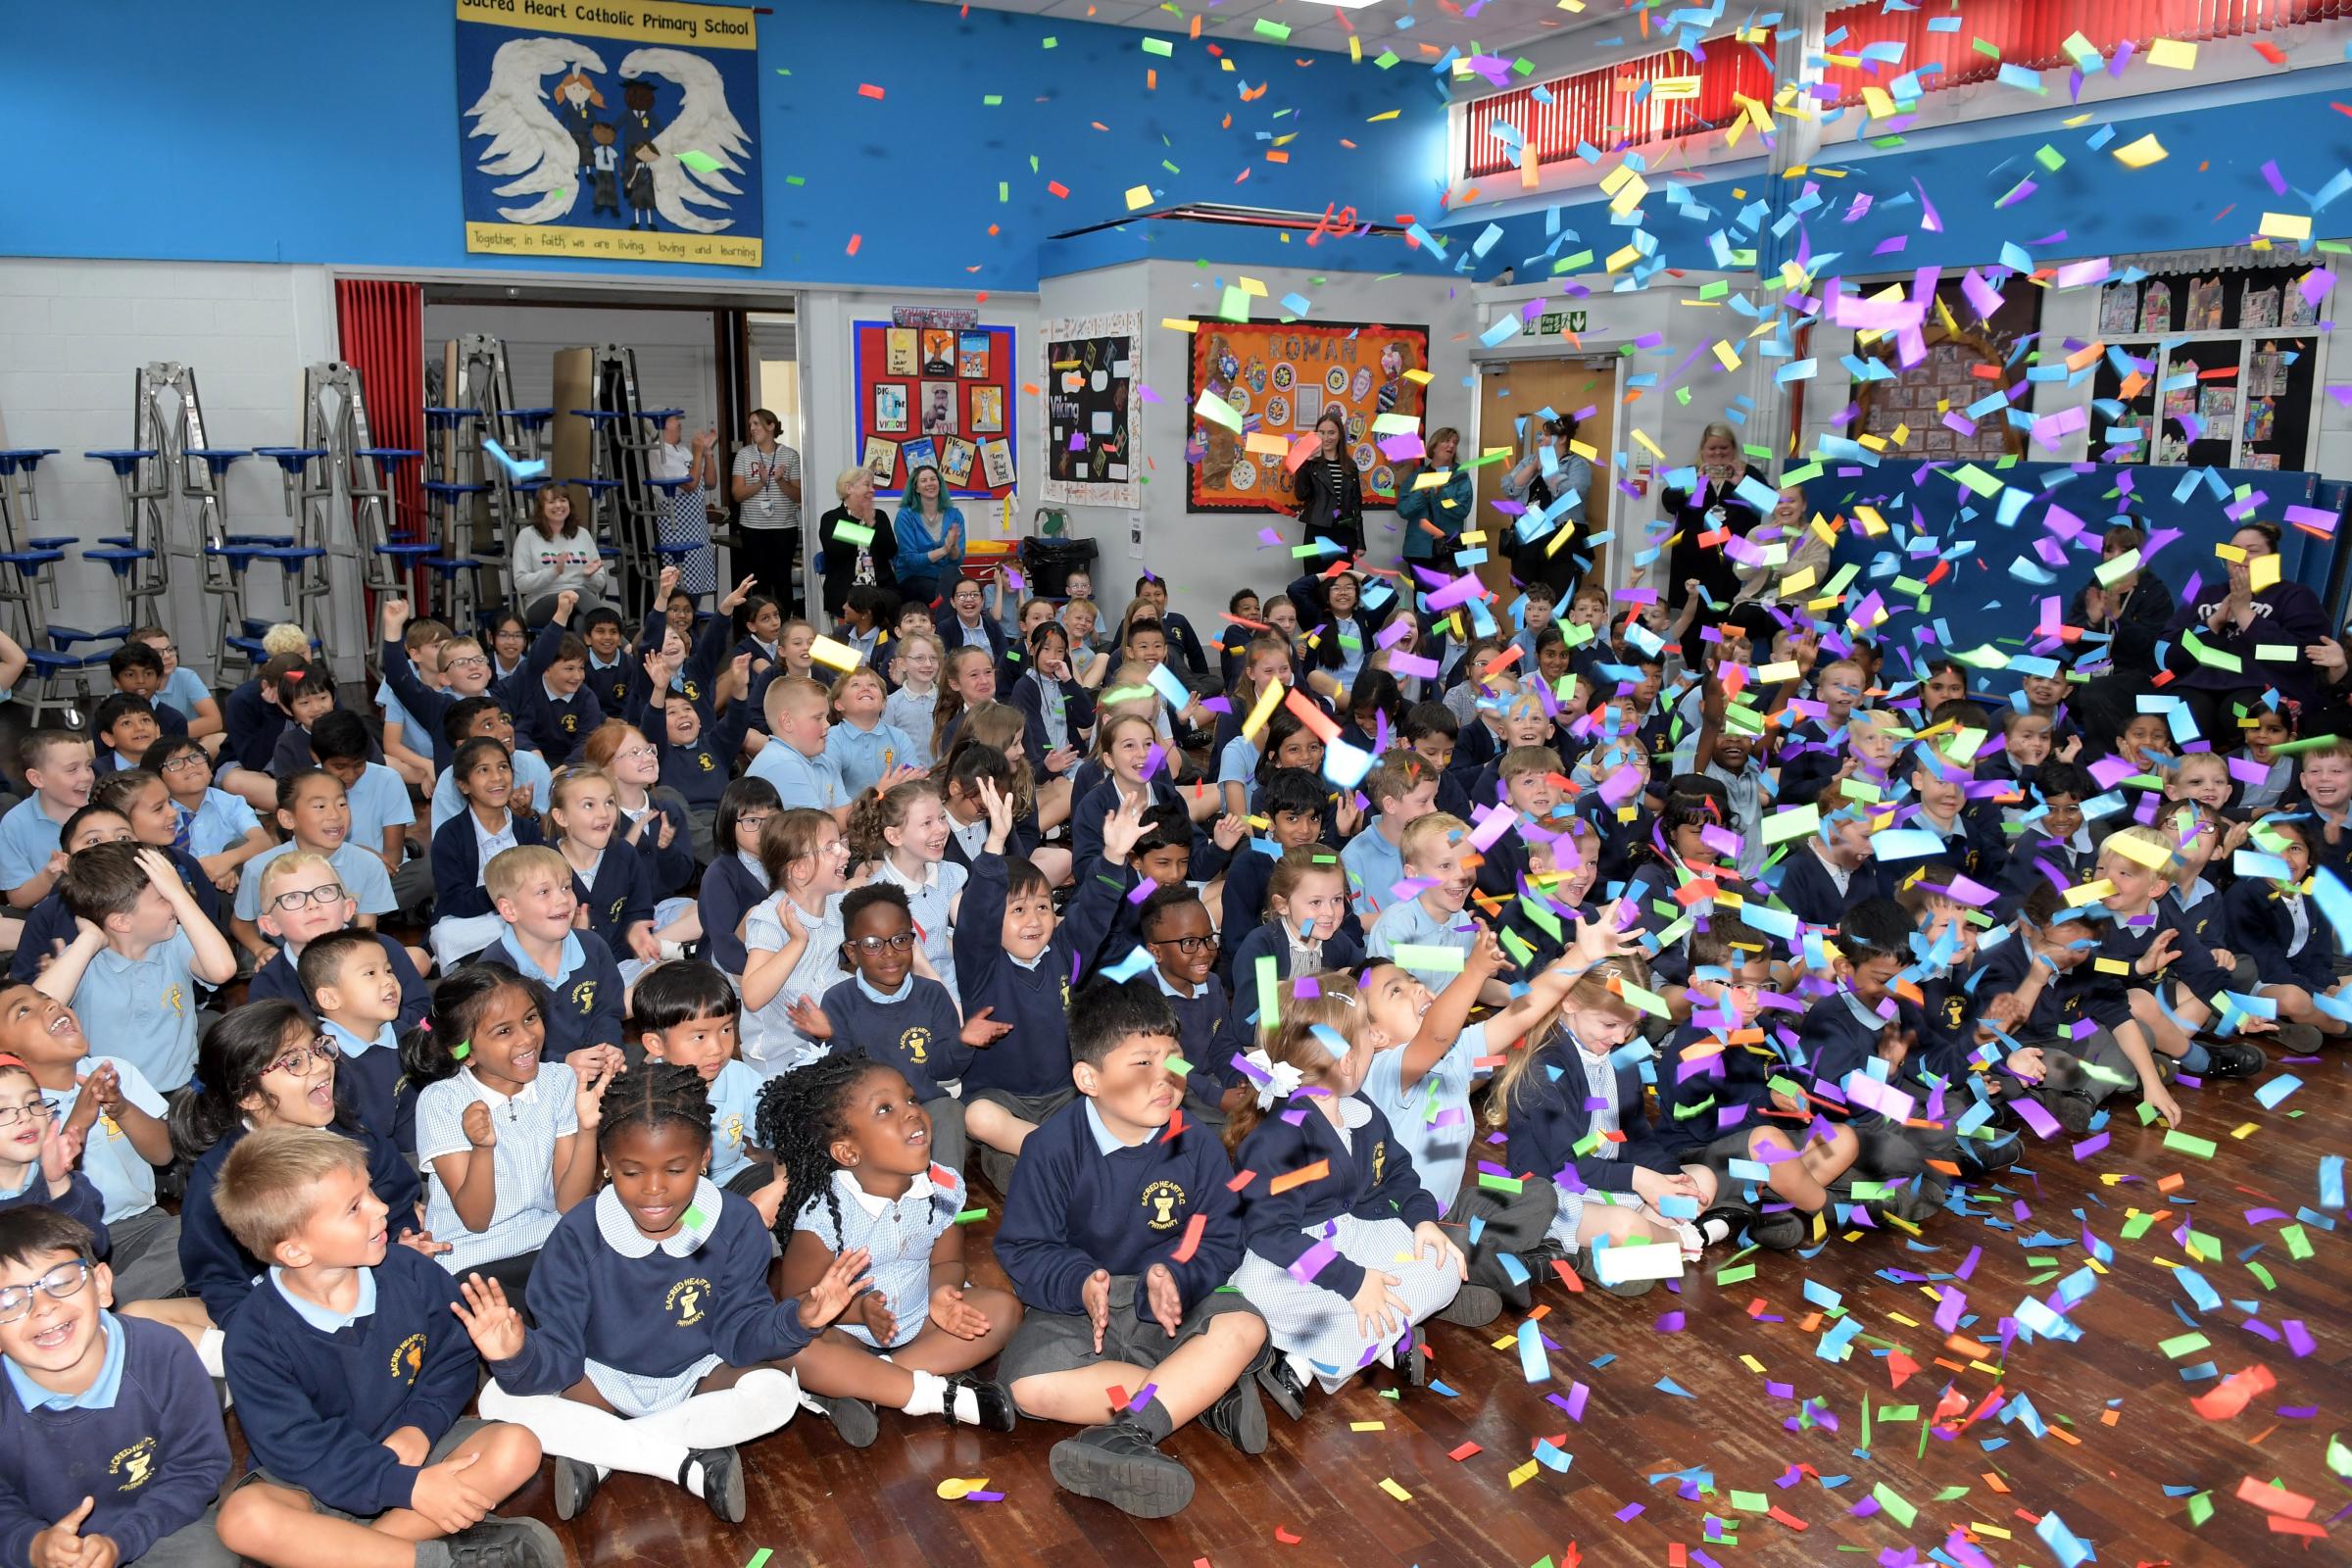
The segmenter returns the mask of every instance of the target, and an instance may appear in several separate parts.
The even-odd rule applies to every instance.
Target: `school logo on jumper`
[[[900,1048],[909,1060],[916,1064],[927,1064],[931,1031],[926,1027],[919,1026],[905,1031],[901,1037]]]
[[[724,1118],[718,1129],[718,1138],[731,1148],[740,1148],[745,1140],[744,1118],[739,1114],[731,1114]]]
[[[585,1016],[593,1010],[599,983],[595,981],[584,981],[571,988],[568,997],[571,1004],[581,1015]]]
[[[613,901],[609,909],[609,921],[617,924],[626,904],[626,896]]]
[[[406,1337],[391,1354],[389,1371],[393,1377],[405,1382],[413,1383],[420,1371],[422,1358],[427,1342],[426,1336],[420,1332]]]
[[[707,773],[715,771],[715,763],[712,755],[707,751],[697,753],[697,760],[702,771]]]
[[[560,727],[567,735],[576,733],[578,722],[578,714],[573,711],[565,711],[560,719]]]
[[[1958,1030],[1964,1022],[1965,1007],[1964,998],[1958,995],[1953,995],[1945,999],[1943,1006],[1946,1029]]]
[[[698,682],[688,681],[680,684],[678,690],[689,702],[701,702],[701,693]]]
[[[1382,1140],[1376,1142],[1373,1148],[1371,1166],[1373,1183],[1376,1187],[1384,1180],[1386,1153],[1386,1141]]]
[[[122,1477],[118,1492],[133,1492],[144,1486],[150,1478],[155,1458],[156,1441],[151,1437],[143,1437],[112,1457],[108,1469],[110,1476]]]
[[[698,1276],[678,1281],[665,1296],[664,1310],[673,1316],[674,1326],[683,1327],[694,1326],[703,1320],[705,1306],[711,1289],[710,1281]]]
[[[185,993],[182,985],[174,984],[167,988],[162,999],[162,1005],[176,1016],[185,1016]]]
[[[1162,1179],[1148,1184],[1141,1194],[1141,1202],[1148,1214],[1147,1224],[1152,1229],[1161,1231],[1174,1229],[1180,1221],[1180,1211],[1188,1200],[1183,1188],[1175,1181]]]

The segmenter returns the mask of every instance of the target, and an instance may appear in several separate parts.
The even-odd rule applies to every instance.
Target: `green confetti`
[[[985,94],[983,100],[984,107],[997,107],[1003,105],[1003,97],[998,94]]]
[[[1388,70],[1392,68],[1399,62],[1399,57],[1392,50],[1385,50],[1373,62],[1379,69]]]
[[[2210,1492],[2196,1494],[2189,1498],[2187,1504],[2189,1520],[2192,1527],[2200,1527],[2211,1517],[2214,1510]]]
[[[683,1217],[683,1224],[690,1229],[699,1229],[707,1223],[710,1217],[699,1205],[689,1206]]]
[[[721,167],[720,162],[706,153],[693,149],[688,149],[675,155],[679,162],[697,172],[706,173],[717,171]]]
[[[1042,40],[1042,48],[1048,50],[1057,48],[1057,37],[1049,35]]]
[[[1278,42],[1284,42],[1290,38],[1292,30],[1288,25],[1260,17],[1253,22],[1253,30],[1258,36],[1270,38]]]
[[[469,1041],[461,1040],[451,1050],[451,1054],[453,1061],[463,1061],[468,1055],[470,1049]]]
[[[805,176],[794,174],[787,174],[786,179],[787,185],[798,186],[803,186],[807,183]]]
[[[969,1223],[984,1219],[988,1216],[989,1210],[984,1206],[963,1210],[956,1214],[954,1222],[957,1224]]]
[[[1140,42],[1143,52],[1163,58],[1172,58],[1173,46],[1170,41],[1152,37],[1147,37]]]

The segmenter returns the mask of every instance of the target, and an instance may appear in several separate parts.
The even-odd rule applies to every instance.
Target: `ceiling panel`
[[[1287,47],[1347,52],[1350,26],[1370,53],[1388,47],[1409,60],[1477,44],[1492,52],[1515,50],[1593,15],[1589,5],[1582,20],[1555,0],[1465,0],[1458,4],[1430,0],[1387,0],[1342,13],[1320,0],[1225,0],[1224,4],[1199,9],[1203,37],[1265,40],[1251,26],[1259,17],[1291,27]],[[1190,27],[1192,12],[1180,16],[1150,0],[969,0],[980,8],[1137,27],[1182,36]],[[931,0],[935,3],[962,6],[966,0]]]

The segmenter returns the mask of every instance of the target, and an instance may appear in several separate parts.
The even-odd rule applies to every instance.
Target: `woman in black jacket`
[[[2235,710],[2250,708],[2275,687],[2280,699],[2306,713],[2316,712],[2327,691],[2326,673],[2311,656],[2332,629],[2318,596],[2302,583],[2280,578],[2258,590],[2252,583],[2254,564],[2278,555],[2282,533],[2275,523],[2247,522],[2230,535],[2229,543],[2242,553],[2242,560],[2229,562],[2224,579],[2206,585],[2176,616],[2168,664],[2176,679],[2170,685],[2187,704],[2199,729],[2218,751],[2236,751],[2243,740]],[[2230,657],[2236,668],[2200,660],[2183,639],[2192,631],[2204,649]]]
[[[1737,437],[1728,425],[1718,422],[1705,426],[1696,464],[1700,486],[1695,493],[1669,486],[1661,492],[1662,511],[1675,518],[1677,529],[1670,557],[1669,610],[1679,612],[1690,596],[1689,584],[1695,581],[1708,596],[1694,619],[1697,625],[1719,624],[1739,594],[1738,566],[1719,540],[1701,541],[1722,530],[1744,539],[1762,520],[1757,510],[1736,494],[1749,471]]]
[[[897,595],[894,560],[897,546],[889,514],[876,506],[873,474],[863,466],[845,469],[835,483],[841,505],[823,514],[818,524],[818,549],[822,559],[821,604],[838,625],[851,588],[864,582]],[[840,531],[845,524],[855,532],[845,539]]]
[[[1363,504],[1360,476],[1346,447],[1346,427],[1338,412],[1327,412],[1316,423],[1320,452],[1300,465],[1295,477],[1295,493],[1301,506],[1302,544],[1328,538],[1340,547],[1341,555],[1350,558],[1364,550]]]

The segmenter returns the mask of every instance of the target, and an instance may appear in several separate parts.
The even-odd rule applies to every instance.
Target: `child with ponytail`
[[[869,864],[874,881],[896,886],[904,891],[923,955],[943,985],[958,999],[952,935],[969,869],[946,858],[952,830],[942,788],[927,777],[901,784],[885,793],[868,793],[853,804],[849,834],[854,859]]]

